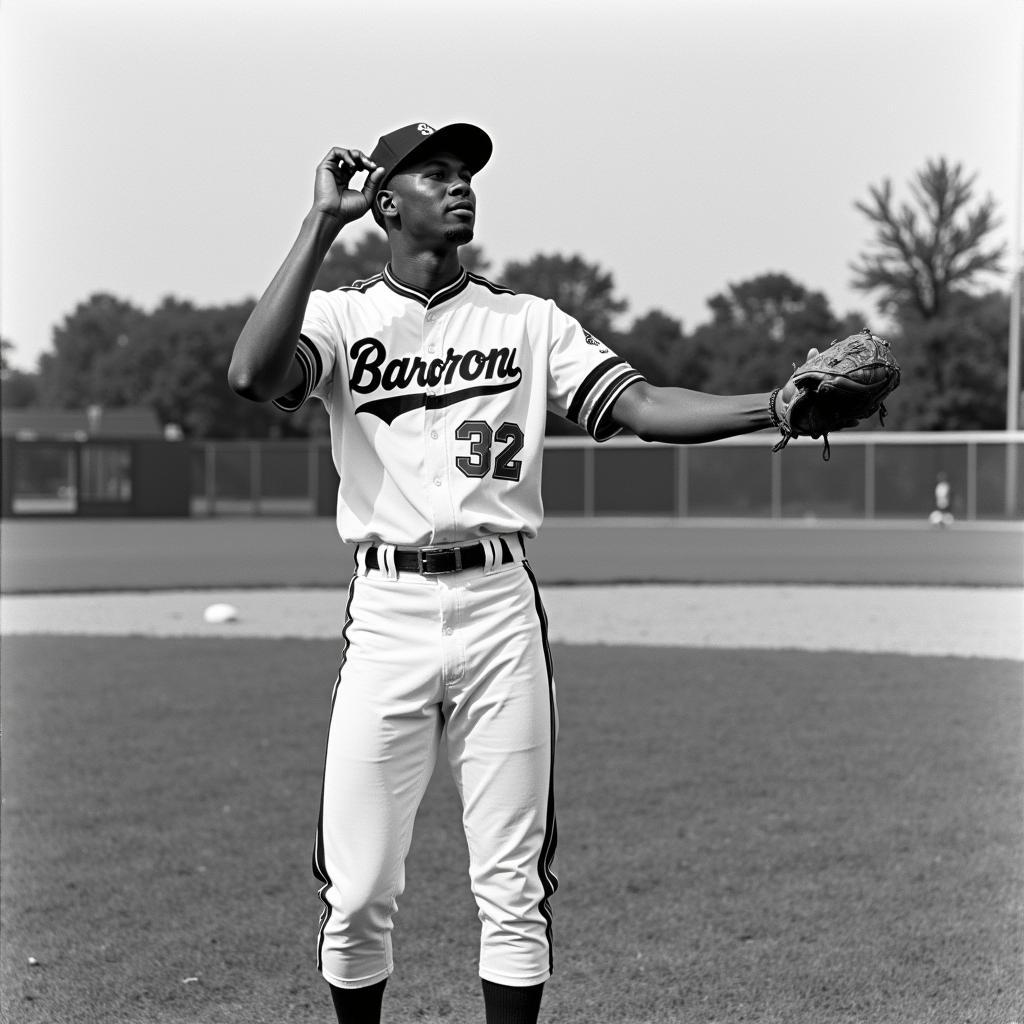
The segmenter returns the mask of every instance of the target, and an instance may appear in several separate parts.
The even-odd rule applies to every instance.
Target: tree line
[[[999,223],[994,199],[976,196],[975,179],[960,166],[941,158],[928,161],[909,183],[910,200],[896,201],[891,180],[870,188],[868,198],[854,204],[868,221],[870,240],[851,266],[853,286],[869,297],[893,328],[888,330],[903,371],[901,387],[889,402],[888,427],[911,430],[1001,429],[1005,422],[1009,295],[982,287],[989,274],[1001,273],[1005,250],[990,240]],[[10,341],[2,340],[2,395],[5,408],[152,407],[162,424],[174,424],[194,438],[280,437],[324,435],[328,420],[317,402],[292,415],[236,398],[225,379],[233,345],[256,300],[250,299],[221,306],[201,306],[170,296],[149,312],[112,294],[94,294],[81,303],[54,329],[52,344],[31,374],[9,366]],[[688,332],[681,321],[656,308],[625,322],[628,302],[617,294],[613,273],[579,255],[541,254],[507,264],[495,275],[481,247],[469,244],[461,252],[464,265],[517,291],[552,299],[655,383],[718,393],[767,391],[779,384],[788,366],[801,362],[810,348],[859,330],[865,323],[861,314],[836,314],[825,295],[779,271],[732,283],[707,299],[708,319]],[[378,273],[388,259],[385,237],[374,232],[349,243],[339,238],[321,268],[314,287],[331,290]],[[576,428],[549,417],[551,432],[573,432]]]

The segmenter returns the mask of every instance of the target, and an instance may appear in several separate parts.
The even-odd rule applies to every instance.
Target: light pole
[[[1008,339],[1007,393],[1006,398],[1006,427],[1008,434],[1019,429],[1021,397],[1021,293],[1023,276],[1021,231],[1022,205],[1024,198],[1024,61],[1019,55],[1021,91],[1017,114],[1017,160],[1014,197],[1011,294]],[[1017,463],[1015,442],[1008,435],[1006,450],[1005,496],[1004,511],[1009,518],[1016,513],[1017,493]],[[1024,37],[1018,54],[1024,56]]]

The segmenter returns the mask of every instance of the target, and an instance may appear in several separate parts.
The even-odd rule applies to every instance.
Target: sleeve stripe
[[[625,360],[620,357],[613,356],[599,363],[587,376],[580,385],[577,390],[567,412],[567,418],[573,422],[579,424],[579,418],[586,403],[592,391],[602,377],[613,367],[620,364],[625,365]]]
[[[289,412],[297,411],[308,399],[319,382],[322,374],[322,360],[316,347],[304,336],[300,336],[294,357],[299,366],[303,376],[303,387],[298,398],[290,398],[283,396],[275,400],[273,404],[284,411]]]
[[[620,431],[613,424],[606,428],[604,421],[615,401],[628,386],[645,379],[638,371],[630,367],[613,379],[595,404],[587,423],[587,432],[596,440],[605,440]]]
[[[296,349],[295,358],[298,362],[302,371],[304,380],[304,401],[308,396],[315,384],[315,371],[313,362],[308,351],[304,350],[304,346],[300,343],[299,347]]]
[[[304,351],[312,360],[310,392],[319,384],[323,374],[323,364],[318,348],[305,336],[300,334],[299,343],[296,351]]]

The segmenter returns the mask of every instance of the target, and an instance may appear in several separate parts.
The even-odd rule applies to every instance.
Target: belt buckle
[[[435,576],[452,572],[458,572],[462,570],[462,550],[460,545],[447,546],[422,549],[417,549],[418,569],[419,574],[425,576]],[[428,568],[428,560],[433,556],[450,554],[454,555],[454,567],[450,569]]]

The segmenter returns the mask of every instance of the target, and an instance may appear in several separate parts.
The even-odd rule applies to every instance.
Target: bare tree
[[[979,274],[1000,271],[1006,246],[988,246],[987,237],[1000,223],[992,196],[974,204],[975,175],[967,176],[961,164],[950,165],[944,157],[928,161],[909,184],[916,207],[905,202],[896,207],[891,180],[885,179],[880,186],[869,186],[870,200],[855,202],[856,209],[865,214],[875,227],[874,249],[861,254],[859,262],[851,263],[853,287],[865,291],[881,290],[880,306],[899,311],[915,311],[923,319],[931,319],[943,313],[953,292],[969,290]]]

